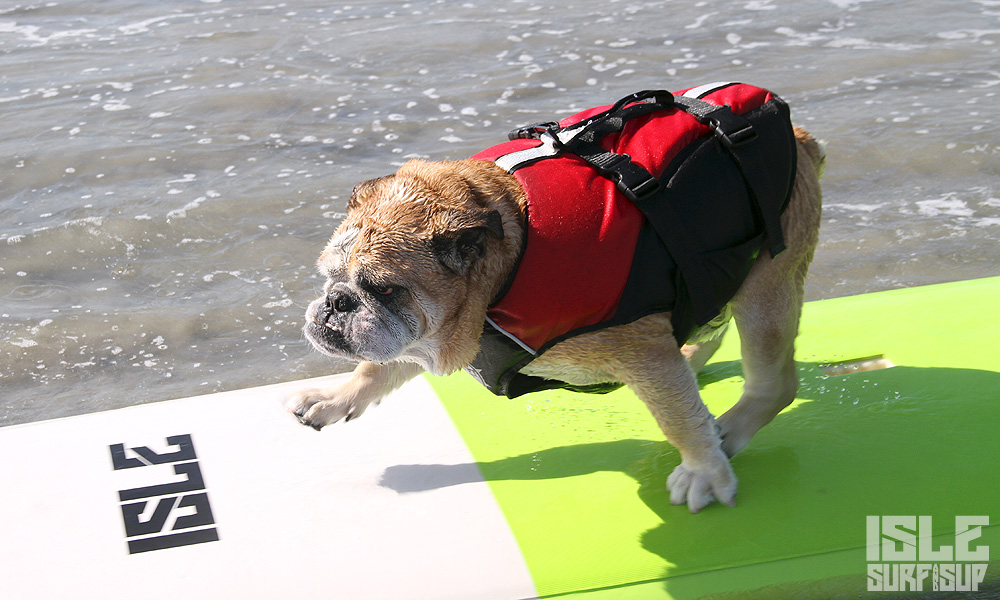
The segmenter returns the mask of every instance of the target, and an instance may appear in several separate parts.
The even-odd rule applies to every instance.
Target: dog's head
[[[517,256],[509,251],[520,248],[521,224],[516,195],[520,192],[507,175],[488,162],[470,161],[433,163],[416,161],[405,164],[396,174],[361,183],[352,192],[347,215],[318,259],[319,270],[327,279],[323,295],[308,306],[304,334],[318,350],[331,355],[380,363],[401,360],[417,362],[434,373],[446,373],[465,366],[476,354],[486,308]]]

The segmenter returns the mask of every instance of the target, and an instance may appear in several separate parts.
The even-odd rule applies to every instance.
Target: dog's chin
[[[317,322],[309,322],[304,329],[305,335],[315,349],[331,357],[345,359],[353,362],[366,361],[381,363],[391,362],[399,357],[401,353],[390,348],[367,348],[353,342],[341,331]]]
[[[303,329],[305,336],[315,349],[322,353],[333,357],[354,360],[359,360],[347,338],[342,331],[328,324],[314,318],[309,318]]]

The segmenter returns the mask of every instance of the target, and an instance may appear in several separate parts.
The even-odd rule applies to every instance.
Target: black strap
[[[754,209],[765,228],[769,253],[773,258],[786,249],[780,221],[781,208],[779,204],[780,200],[773,192],[774,188],[759,148],[756,131],[748,120],[732,112],[728,106],[714,105],[699,99],[681,96],[674,99],[676,106],[695,117],[698,121],[711,127],[722,144],[734,160],[748,189]]]
[[[646,200],[660,191],[660,182],[641,166],[631,161],[628,155],[619,154],[607,151],[593,141],[585,143],[575,143],[570,151],[589,163],[604,177],[613,181],[619,191],[634,203]]]

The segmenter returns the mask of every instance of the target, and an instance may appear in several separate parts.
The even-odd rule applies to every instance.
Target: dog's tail
[[[818,179],[822,178],[825,169],[826,155],[826,151],[824,143],[813,138],[809,132],[802,128],[798,127],[794,127],[795,138],[812,160]]]

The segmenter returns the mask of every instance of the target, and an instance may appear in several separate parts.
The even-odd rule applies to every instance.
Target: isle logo
[[[165,447],[159,451],[143,446],[127,447],[122,443],[109,445],[113,467],[124,487],[118,493],[129,553],[133,554],[220,540],[191,435],[186,434],[167,437]]]

